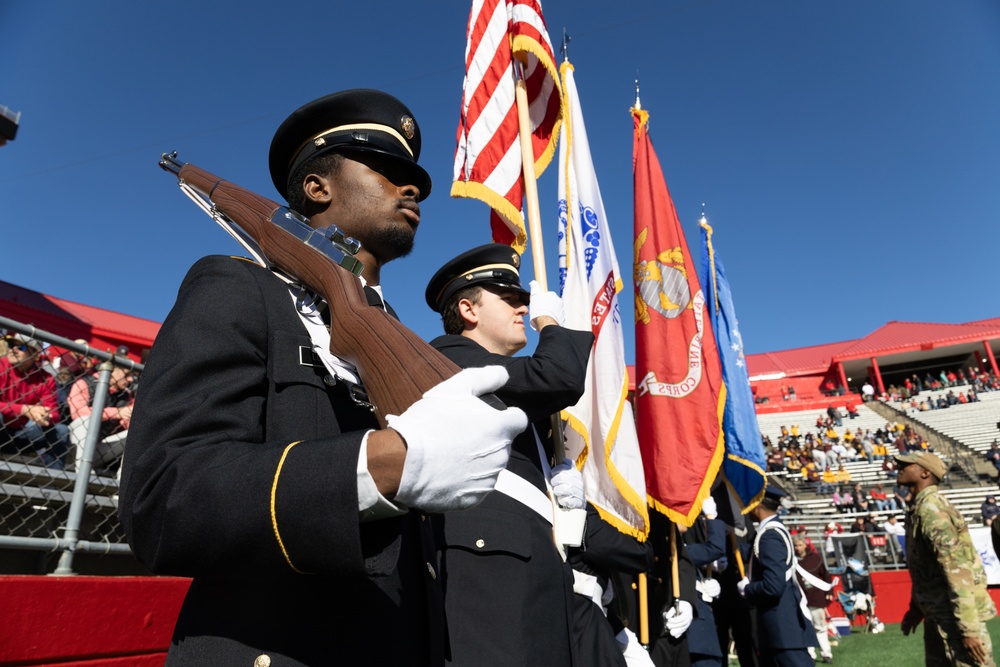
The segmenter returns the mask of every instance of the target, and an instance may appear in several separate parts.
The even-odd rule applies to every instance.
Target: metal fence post
[[[79,531],[84,512],[92,463],[100,435],[102,421],[101,417],[107,401],[110,379],[114,364],[110,361],[103,361],[98,367],[98,380],[95,387],[82,460],[77,467],[73,495],[70,505],[64,536],[67,545],[60,556],[59,563],[53,574],[58,575],[70,575],[75,574],[73,570],[73,558],[79,538]]]

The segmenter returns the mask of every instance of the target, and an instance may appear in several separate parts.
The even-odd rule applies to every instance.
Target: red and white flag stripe
[[[495,210],[491,218],[494,240],[510,244],[520,251],[525,250],[526,238],[522,213],[523,182],[515,92],[517,74],[514,67],[515,58],[525,63],[524,75],[529,104],[529,121],[536,177],[540,175],[554,155],[561,111],[558,74],[540,3],[532,0],[474,0],[467,29],[466,67],[461,114],[457,137],[452,196],[478,198]]]

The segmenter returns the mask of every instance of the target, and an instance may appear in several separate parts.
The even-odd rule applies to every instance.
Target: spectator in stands
[[[853,420],[859,416],[859,413],[857,407],[853,401],[848,401],[845,405],[845,410],[847,411],[849,418]]]
[[[844,529],[839,524],[834,521],[830,521],[824,529],[823,534],[825,551],[827,556],[829,557],[833,555],[835,551],[832,536],[842,534]]]
[[[866,431],[860,438],[861,445],[863,453],[869,464],[874,462],[874,442],[870,433]]]
[[[884,459],[888,458],[888,448],[881,439],[876,439],[873,445],[873,457],[876,459]]]
[[[849,533],[864,533],[875,532],[867,514],[858,514],[849,529]]]
[[[1000,513],[1000,505],[998,505],[994,496],[987,496],[985,500],[981,505],[981,513],[983,524],[986,526],[991,526],[994,520]]]
[[[828,417],[832,420],[834,425],[839,427],[842,426],[842,419],[839,410],[833,406],[832,403],[828,405],[827,412]]]
[[[54,361],[54,365],[57,370],[67,370],[75,379],[88,372],[94,367],[94,359],[83,354],[72,350],[67,350],[57,357]],[[73,342],[82,345],[88,345],[87,341],[83,339],[77,339]]]
[[[978,396],[974,388],[970,386],[967,392],[968,401],[971,403],[980,401],[979,400]]]
[[[841,513],[853,511],[854,505],[852,493],[843,491],[842,487],[837,487],[832,496],[834,506]]]
[[[917,375],[913,374],[911,377],[911,382],[913,386],[916,393],[919,393],[923,391],[923,384]]]
[[[936,402],[937,409],[944,409],[949,407],[949,404],[947,400],[944,396],[940,396]]]
[[[794,534],[792,538],[793,546],[798,563],[797,574],[799,585],[805,597],[819,642],[821,660],[825,663],[832,663],[832,653],[829,641],[826,608],[833,600],[832,580],[827,570],[823,557],[807,542],[807,538],[802,534]]]
[[[826,424],[826,420],[822,414],[817,417],[816,422],[816,429],[820,429],[824,428]]]
[[[785,470],[785,455],[781,447],[772,447],[768,455],[767,462],[769,472],[780,472]]]
[[[877,511],[881,512],[887,510],[889,503],[889,499],[881,484],[876,484],[869,493],[872,501],[875,505]]]
[[[835,472],[834,474],[837,484],[846,486],[851,480],[851,475],[849,471],[841,464]]]
[[[812,454],[812,459],[815,464],[817,471],[822,471],[827,469],[827,455],[823,447],[817,445],[813,447]]]
[[[852,459],[853,449],[849,450],[845,445],[838,441],[834,441],[828,454],[828,459],[829,467],[840,466],[842,461]]]
[[[831,469],[828,468],[822,475],[822,480],[818,492],[822,494],[831,493],[836,488],[837,482],[837,473]]]
[[[787,389],[790,397],[790,400],[796,400],[797,398],[796,391],[794,386],[789,385]]]
[[[100,436],[96,446],[92,463],[95,469],[110,468],[121,459],[125,448],[132,411],[132,400],[128,390],[133,377],[126,369],[116,366],[111,372],[106,403],[101,415]],[[99,373],[85,375],[75,382],[70,392],[68,401],[72,420],[70,424],[70,439],[75,451],[74,466],[78,471],[83,460],[86,439],[92,415],[92,409]]]
[[[883,459],[882,466],[883,475],[884,473],[887,478],[894,478],[898,475],[897,468],[897,462],[892,458],[887,456]]]
[[[998,476],[1000,476],[1000,442],[996,439],[994,439],[991,444],[990,448],[985,455],[986,460],[992,464],[998,472]]]
[[[945,396],[947,402],[949,406],[955,405],[959,403],[958,397],[953,390],[949,389]]]
[[[905,536],[905,527],[899,520],[898,516],[892,513],[888,518],[881,526],[881,530],[886,533],[894,536],[898,538]]]
[[[866,380],[865,384],[862,387],[862,398],[863,402],[869,402],[874,400],[875,396],[875,391],[874,387],[871,382]]]
[[[912,495],[908,487],[898,484],[893,487],[893,494],[897,504],[901,510],[906,510],[911,499]]]
[[[967,396],[965,392],[960,392],[958,395],[958,403],[961,404],[967,404],[969,401]]]
[[[798,424],[793,424],[791,427],[791,437],[796,438],[800,437],[800,429]]]
[[[918,405],[918,411],[927,411],[931,409],[930,405],[926,399],[922,399]]]
[[[784,439],[789,437],[789,433],[788,429],[785,425],[781,425],[780,428],[780,436],[783,440]]]
[[[20,334],[11,334],[6,337],[7,351],[0,363],[0,448],[16,453],[28,452],[37,455],[43,465],[56,469],[63,468],[68,432],[66,425],[61,423],[55,379],[38,366],[42,353],[42,345],[36,340]]]

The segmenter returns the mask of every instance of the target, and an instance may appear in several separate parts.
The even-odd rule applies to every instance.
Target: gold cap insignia
[[[326,144],[326,140],[322,137],[321,137],[314,140],[314,144],[316,148],[320,148]]]
[[[400,126],[405,136],[408,140],[413,138],[416,127],[414,119],[410,116],[406,115],[400,119]]]
[[[520,257],[518,253],[514,252],[512,255],[511,262],[515,269],[519,268],[520,261]]]

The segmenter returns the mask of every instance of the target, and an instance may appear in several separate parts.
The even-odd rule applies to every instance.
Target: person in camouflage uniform
[[[925,622],[924,640],[926,665],[994,666],[992,646],[985,622],[996,615],[996,609],[987,592],[985,569],[973,545],[966,524],[959,512],[940,494],[938,485],[948,469],[933,453],[918,452],[895,457],[900,467],[898,482],[909,487],[914,497],[906,522],[906,555],[912,582],[911,602],[900,627],[905,635],[909,635],[921,621]]]

